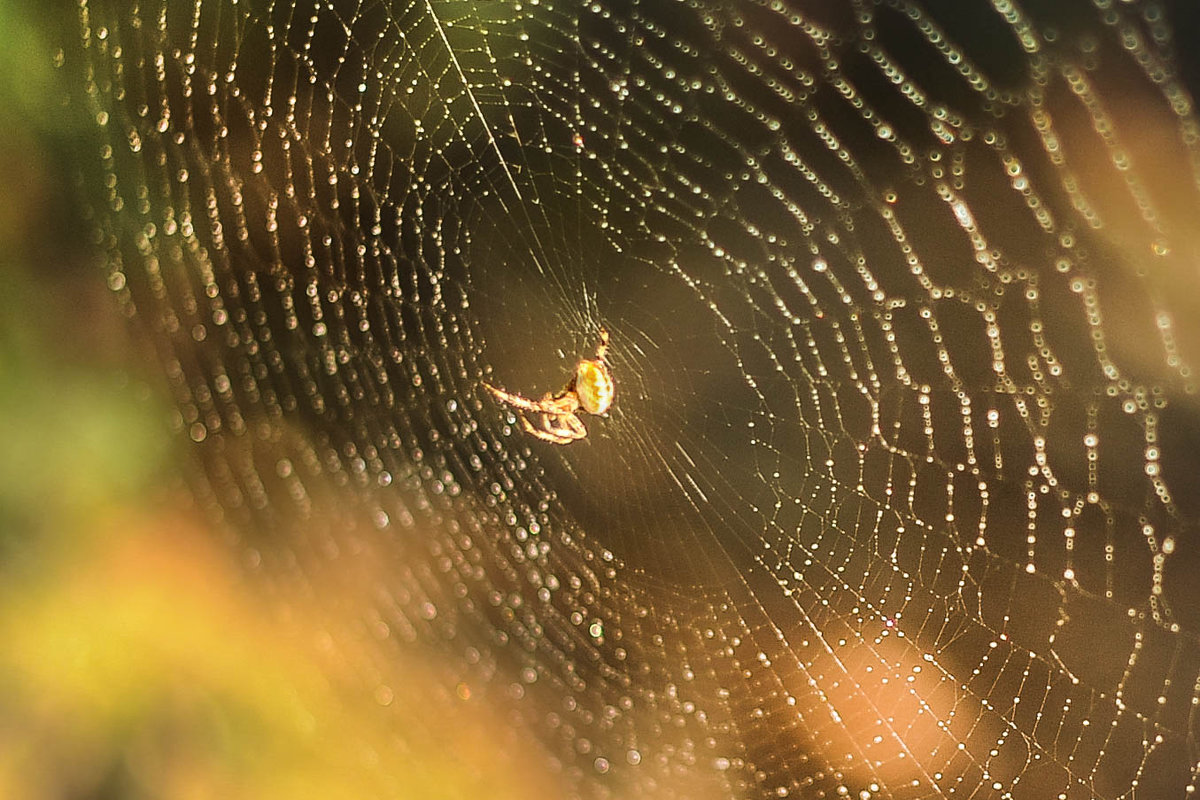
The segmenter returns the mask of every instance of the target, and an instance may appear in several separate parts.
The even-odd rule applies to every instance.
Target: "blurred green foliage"
[[[351,632],[334,648],[327,633],[351,630],[348,618],[323,616],[337,598],[299,599],[282,586],[267,603],[195,509],[181,478],[191,453],[169,433],[170,406],[157,392],[159,369],[145,359],[107,289],[85,205],[92,131],[70,86],[71,48],[55,39],[70,35],[71,5],[54,2],[38,7],[0,0],[0,193],[0,471],[0,731],[0,798],[526,797],[540,794],[521,765],[500,763],[487,752],[495,714],[419,652],[384,660]],[[294,624],[277,625],[281,612]]]

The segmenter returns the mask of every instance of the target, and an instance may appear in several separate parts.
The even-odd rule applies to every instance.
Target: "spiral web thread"
[[[311,576],[353,559],[374,564],[365,617],[385,641],[438,646],[457,668],[447,682],[499,697],[529,748],[581,796],[1172,797],[1191,792],[1200,766],[1195,709],[1200,700],[1197,357],[1200,134],[1183,51],[1198,22],[1179,6],[1144,2],[594,2],[215,0],[128,3],[81,0],[78,10],[80,93],[103,138],[96,209],[111,289],[165,364],[182,432],[197,443],[196,499],[230,527],[252,565]],[[582,417],[589,437],[564,447],[533,440],[482,381],[534,398],[563,387],[577,359],[591,356],[605,326],[617,397],[608,417]]]

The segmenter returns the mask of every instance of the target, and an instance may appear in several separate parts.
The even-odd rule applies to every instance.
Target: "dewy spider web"
[[[265,574],[317,576],[356,562],[372,569],[363,613],[381,657],[416,642],[445,652],[460,682],[501,701],[527,759],[556,767],[568,792],[583,796],[1179,798],[1196,784],[1200,656],[1198,339],[1200,132],[1189,81],[1197,19],[1186,3],[950,1],[632,2],[79,0],[77,41],[64,50],[104,140],[95,206],[112,290],[165,364],[183,432],[198,443],[194,492]],[[588,438],[562,447],[533,440],[480,385],[485,380],[531,397],[559,390],[606,326],[617,396],[609,419],[588,418]]]

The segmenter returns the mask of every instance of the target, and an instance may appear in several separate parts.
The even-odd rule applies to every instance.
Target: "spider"
[[[499,401],[527,413],[536,414],[538,423],[535,427],[524,414],[518,415],[526,432],[546,441],[565,445],[587,436],[587,430],[577,415],[580,409],[594,415],[604,415],[611,406],[614,398],[614,383],[605,356],[609,339],[607,330],[600,329],[600,340],[594,358],[578,360],[572,377],[564,389],[557,394],[548,393],[537,401],[503,391],[485,382],[483,386]]]

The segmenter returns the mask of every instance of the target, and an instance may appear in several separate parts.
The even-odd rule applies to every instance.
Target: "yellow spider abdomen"
[[[588,360],[580,362],[577,369],[575,390],[581,407],[590,414],[599,415],[604,414],[612,404],[614,397],[614,384],[607,366],[601,361]]]

